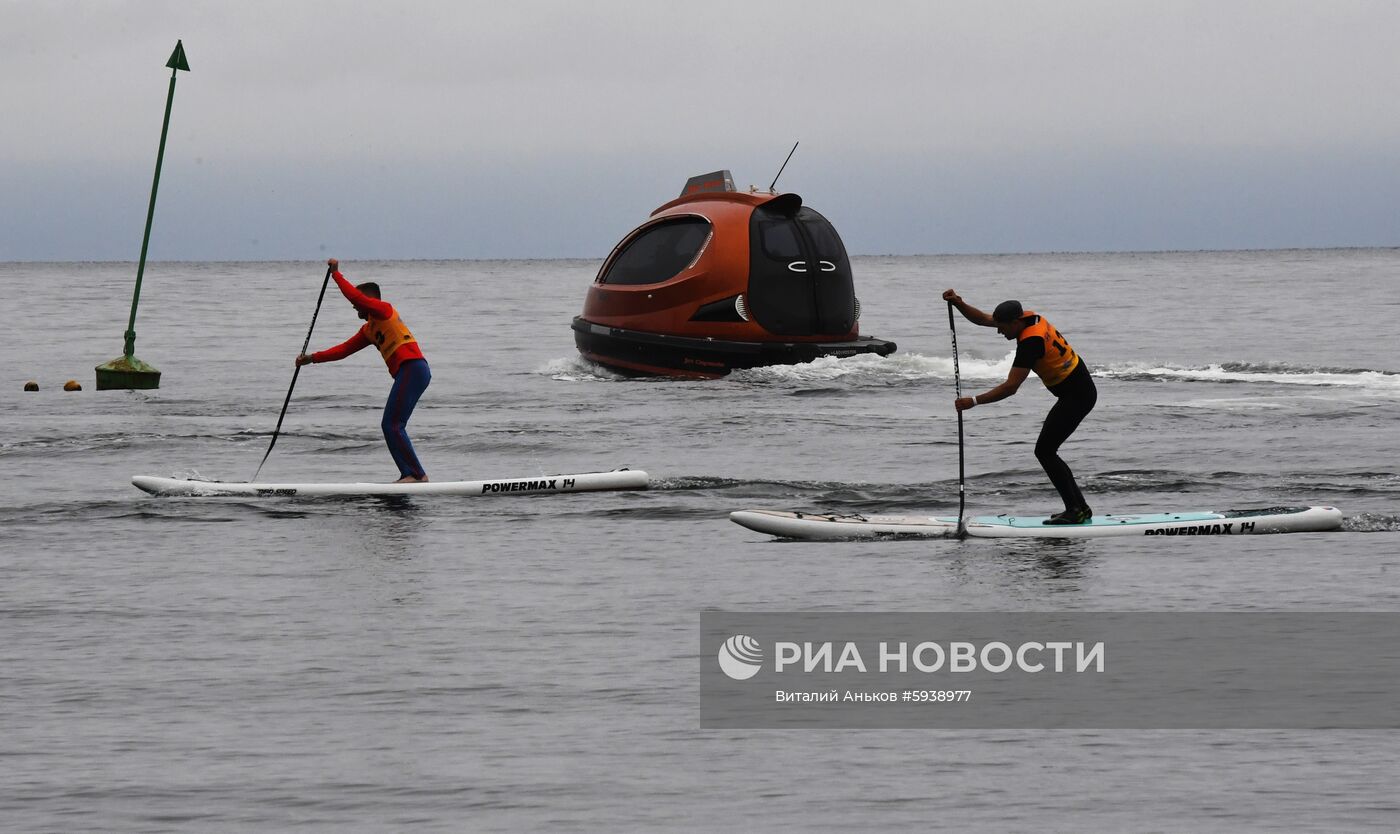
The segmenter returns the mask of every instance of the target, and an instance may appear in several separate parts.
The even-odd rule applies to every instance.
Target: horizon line
[[[927,253],[873,253],[847,254],[852,258],[910,258],[1120,255],[1215,254],[1279,252],[1379,251],[1400,249],[1400,244],[1375,245],[1311,246],[1121,250],[1105,249],[1029,250],[1005,252],[949,252]],[[608,256],[513,257],[349,257],[339,259],[349,262],[429,262],[570,261],[589,261],[600,262]],[[305,263],[311,261],[295,258],[258,259],[254,258],[191,259],[187,258],[160,259],[147,258],[147,264],[250,263]],[[138,264],[138,259],[18,259],[14,260],[0,260],[0,264]]]

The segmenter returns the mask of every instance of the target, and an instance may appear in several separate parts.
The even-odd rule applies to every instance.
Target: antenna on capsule
[[[775,176],[769,188],[770,193],[774,192],[777,181],[785,169],[793,154],[801,142],[796,140],[793,146],[784,162]]]

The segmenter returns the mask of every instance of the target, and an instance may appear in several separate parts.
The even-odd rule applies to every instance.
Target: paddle
[[[297,364],[293,376],[268,448],[251,481],[255,481],[263,465],[268,458],[278,438],[299,373],[301,365]],[[328,265],[318,299],[304,343],[299,355],[304,354],[308,348],[312,333],[329,281],[335,268]]]
[[[963,413],[958,411],[959,491],[959,505],[957,537],[961,539],[966,537],[965,506],[964,426]],[[960,373],[953,303],[950,299],[948,303],[948,310],[953,356],[955,376],[955,396],[961,399]]]

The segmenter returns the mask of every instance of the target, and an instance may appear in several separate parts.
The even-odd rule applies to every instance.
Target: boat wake
[[[1152,382],[1194,382],[1224,384],[1258,384],[1342,388],[1379,395],[1400,396],[1400,372],[1372,369],[1227,361],[1208,365],[1190,366],[1138,362],[1091,364],[1095,378]],[[953,358],[912,353],[899,353],[885,357],[869,354],[842,358],[824,357],[805,363],[736,370],[727,377],[729,383],[776,386],[819,383],[838,383],[843,387],[891,387],[931,381],[952,381],[954,374]],[[564,357],[546,363],[535,372],[562,381],[614,381],[630,379],[579,357]],[[991,381],[1004,379],[1011,368],[1014,350],[997,360],[960,356],[959,369],[964,380]]]
[[[575,382],[603,382],[624,380],[629,378],[579,356],[573,356],[553,359],[535,369],[534,373],[560,381]]]
[[[1186,367],[1133,363],[1110,365],[1096,371],[1096,376],[1129,381],[1180,381],[1231,384],[1243,383],[1352,388],[1400,396],[1400,373],[1363,368],[1315,367],[1273,363],[1224,362],[1217,364]]]

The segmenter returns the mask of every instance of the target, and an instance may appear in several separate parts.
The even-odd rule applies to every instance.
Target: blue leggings
[[[425,474],[406,431],[406,425],[419,399],[431,381],[431,371],[425,359],[412,359],[401,364],[397,373],[386,404],[381,425],[388,447],[402,477],[423,478]]]

